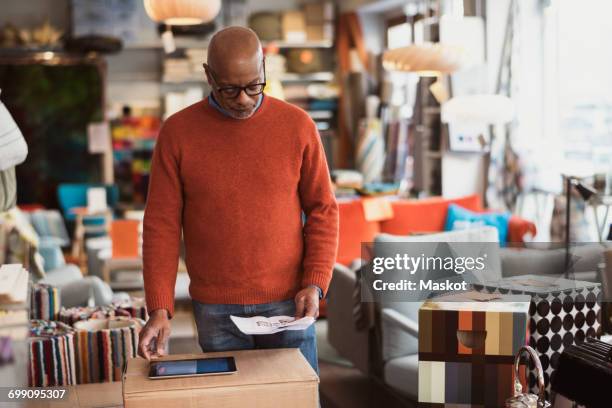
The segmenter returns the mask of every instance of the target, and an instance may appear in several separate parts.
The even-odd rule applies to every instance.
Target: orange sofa
[[[397,235],[408,235],[418,233],[430,233],[443,231],[445,222],[448,205],[454,203],[469,210],[476,212],[485,212],[479,194],[453,199],[438,197],[416,200],[409,199],[392,200],[393,217],[382,221],[367,221],[365,216],[362,199],[355,199],[347,201],[339,201],[339,240],[337,262],[348,266],[355,259],[361,257],[361,242],[372,242],[377,233],[387,233]],[[522,243],[524,235],[528,233],[535,237],[536,231],[536,225],[517,216],[511,216],[509,223],[508,243]]]

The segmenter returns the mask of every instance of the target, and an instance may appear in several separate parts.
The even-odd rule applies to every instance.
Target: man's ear
[[[203,67],[205,71],[205,75],[208,83],[212,88],[212,80],[209,72],[209,68],[208,64],[204,63],[203,62]]]

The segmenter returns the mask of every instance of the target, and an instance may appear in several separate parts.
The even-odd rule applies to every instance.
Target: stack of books
[[[25,270],[21,264],[8,264],[0,266],[0,337],[9,337],[15,340],[25,339],[28,333],[29,317],[29,272]]]

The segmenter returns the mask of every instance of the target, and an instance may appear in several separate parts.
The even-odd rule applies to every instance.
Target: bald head
[[[212,36],[208,48],[208,65],[215,71],[227,71],[231,66],[255,64],[257,69],[259,68],[263,57],[263,53],[260,41],[254,31],[248,28],[236,26],[232,26],[221,30]]]
[[[228,27],[216,33],[211,39],[208,49],[208,61],[204,65],[208,82],[212,89],[212,93],[218,104],[234,118],[243,119],[249,118],[255,111],[257,105],[260,100],[265,80],[262,46],[257,36],[251,29],[241,27]],[[233,92],[237,89],[238,93]]]

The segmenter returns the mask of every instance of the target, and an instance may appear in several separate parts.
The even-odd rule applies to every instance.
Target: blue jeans
[[[284,301],[264,304],[241,305],[237,304],[205,304],[192,300],[198,333],[199,343],[204,352],[252,349],[285,348],[299,348],[306,359],[318,375],[319,374],[317,356],[316,337],[314,324],[307,329],[293,331],[289,330],[269,335],[247,335],[239,331],[231,320],[230,315],[242,317],[262,316],[269,317],[278,315],[295,316],[295,304],[294,299]]]

